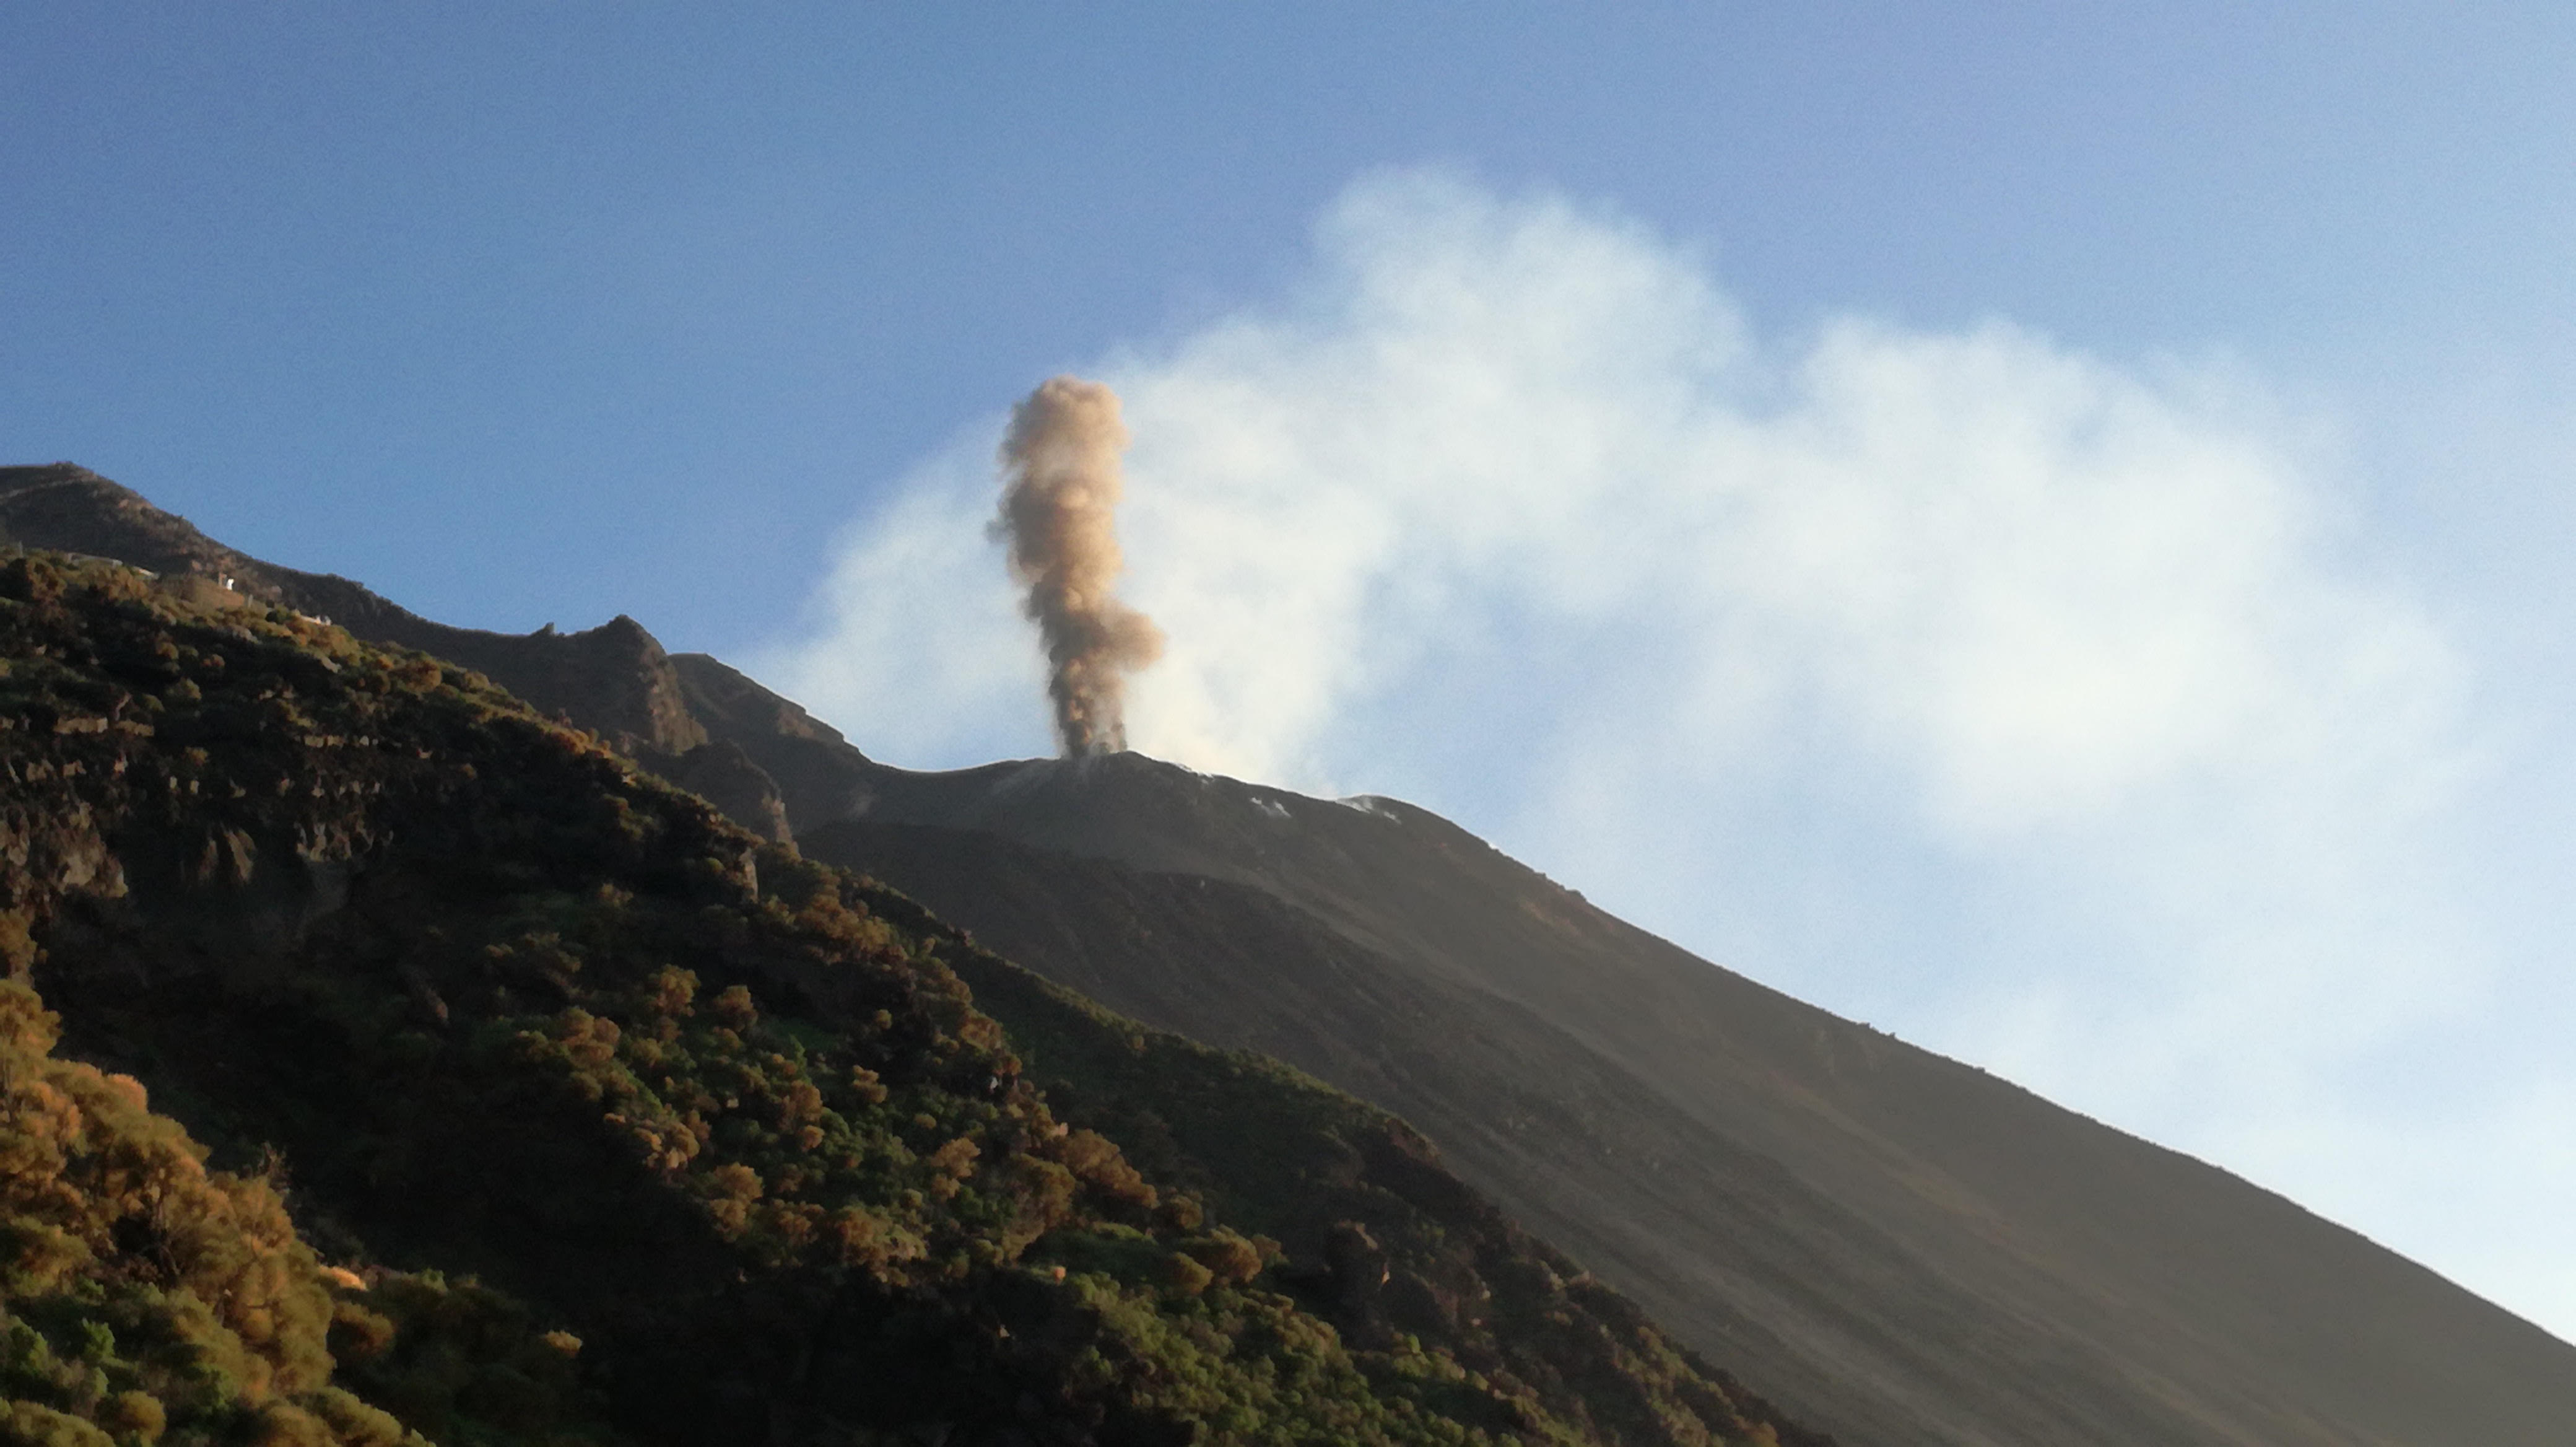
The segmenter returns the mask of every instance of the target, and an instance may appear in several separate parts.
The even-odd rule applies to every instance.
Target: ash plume
[[[1116,394],[1104,384],[1058,375],[1016,405],[1000,455],[1005,484],[995,529],[1008,543],[1011,574],[1026,590],[1021,610],[1039,626],[1050,667],[1049,686],[1062,753],[1072,758],[1124,750],[1123,698],[1126,674],[1156,661],[1164,638],[1156,624],[1111,595],[1124,562],[1114,534],[1113,512],[1123,490],[1120,455],[1129,441]]]

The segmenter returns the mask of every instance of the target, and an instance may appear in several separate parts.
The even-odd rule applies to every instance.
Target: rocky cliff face
[[[882,771],[835,730],[720,661],[702,654],[681,654],[671,660],[690,717],[713,739],[738,749],[772,781],[789,824],[796,833],[853,815]]]

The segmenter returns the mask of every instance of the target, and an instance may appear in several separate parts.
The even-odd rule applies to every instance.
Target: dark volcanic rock
[[[655,770],[665,778],[716,805],[725,815],[773,842],[785,842],[793,837],[780,794],[770,775],[753,762],[740,746],[727,739],[701,745],[676,759],[663,762]]]
[[[716,659],[702,654],[679,654],[671,659],[687,709],[710,737],[736,747],[774,781],[790,825],[798,832],[850,816],[861,807],[881,770],[834,729],[812,718],[802,707],[775,694]]]

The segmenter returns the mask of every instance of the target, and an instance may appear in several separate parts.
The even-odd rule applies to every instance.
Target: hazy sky
[[[1131,594],[1171,635],[1130,719],[1149,752],[1298,787],[1411,796],[1704,954],[2282,1189],[2556,1329],[2576,1335],[2576,908],[2576,587],[2561,559],[2576,521],[2576,11],[2540,5],[1803,6],[937,7],[15,7],[0,15],[0,459],[82,461],[263,557],[357,577],[433,617],[514,631],[633,613],[669,643],[743,661],[891,762],[936,767],[1047,747],[1032,646],[1001,585],[990,458],[1008,404],[1052,371],[1102,376],[1129,400]]]

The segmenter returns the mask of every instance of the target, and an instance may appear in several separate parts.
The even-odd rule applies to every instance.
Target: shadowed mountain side
[[[863,804],[881,770],[834,729],[720,661],[703,654],[677,654],[670,658],[687,710],[710,738],[736,747],[774,781],[788,821],[797,833],[852,815]]]
[[[2576,1349],[2273,1193],[2050,1105],[2009,1084],[1790,1000],[1617,921],[1435,816],[1386,800],[1337,805],[1122,756],[1001,765],[940,776],[880,771],[864,827],[815,831],[805,847],[880,875],[1014,957],[1140,1019],[1202,1039],[1263,1049],[1417,1122],[1476,1184],[1793,1408],[1852,1442],[2562,1443],[2576,1414]],[[1807,1395],[1825,1379],[1849,1393],[1832,1402]],[[899,823],[953,826],[985,835],[891,828]]]

